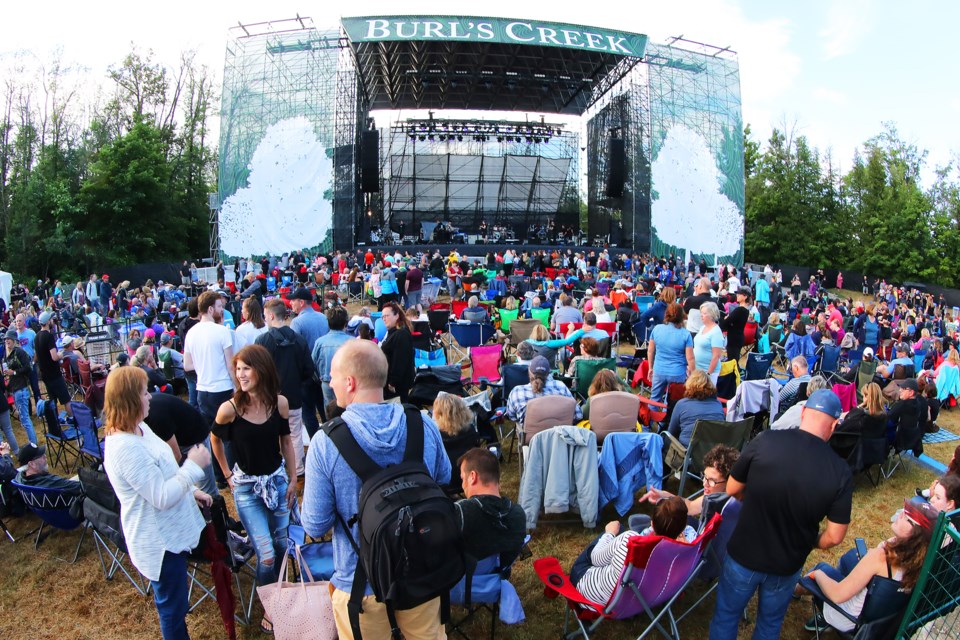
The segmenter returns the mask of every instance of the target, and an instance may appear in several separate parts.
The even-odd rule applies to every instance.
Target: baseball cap
[[[109,280],[109,275],[107,274],[103,274],[102,276],[102,280]]]
[[[871,358],[874,356],[874,352],[873,348],[869,347],[866,347],[863,352],[863,358]]]
[[[538,355],[531,360],[528,371],[532,375],[544,376],[550,372],[550,368],[549,361],[544,356]]]
[[[64,337],[61,341],[61,345],[65,348],[72,345],[74,341],[74,336],[69,335]]]
[[[904,500],[904,515],[914,524],[931,531],[938,517],[939,511],[928,502],[919,496],[915,496]]]
[[[28,463],[45,455],[45,446],[41,445],[37,445],[28,442],[19,449],[18,459],[21,466],[28,464]]]
[[[158,280],[158,286],[163,286],[165,284],[163,280]]]
[[[46,325],[52,319],[53,315],[50,311],[45,311],[39,315],[38,320],[41,325]]]
[[[592,297],[593,293],[592,289],[587,288],[584,294],[586,298],[587,297]]]
[[[289,297],[290,300],[301,300],[309,302],[313,302],[313,297],[309,290],[303,287],[298,287]]]
[[[172,338],[172,336],[168,333],[162,333],[160,339],[161,343],[164,344],[171,342]]]
[[[842,412],[842,407],[839,398],[833,391],[826,389],[819,389],[812,394],[806,402],[805,408],[817,410],[830,416],[835,419],[839,419]]]
[[[895,347],[895,351],[899,353],[909,353],[910,347],[906,343],[902,342],[898,342]]]
[[[919,391],[918,383],[916,379],[912,378],[907,378],[899,382],[900,389],[909,389],[915,392]]]

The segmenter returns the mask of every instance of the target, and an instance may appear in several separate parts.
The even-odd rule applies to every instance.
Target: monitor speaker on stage
[[[374,193],[380,191],[379,158],[379,130],[369,130],[362,132],[361,138],[361,151],[360,155],[361,171],[361,191],[364,193]]]
[[[625,171],[625,147],[624,140],[620,138],[611,137],[609,141],[609,149],[607,167],[607,171],[606,196],[612,198],[618,198],[623,196]]]

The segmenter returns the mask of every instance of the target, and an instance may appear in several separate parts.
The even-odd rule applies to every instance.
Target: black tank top
[[[279,437],[290,434],[289,422],[275,410],[264,423],[260,424],[251,422],[238,414],[231,423],[223,425],[214,423],[213,433],[222,440],[232,443],[235,459],[241,470],[248,475],[268,475],[276,471],[282,461]]]

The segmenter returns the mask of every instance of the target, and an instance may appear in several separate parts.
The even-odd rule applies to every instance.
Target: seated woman
[[[147,345],[143,345],[137,349],[131,361],[131,364],[140,368],[147,374],[147,388],[151,393],[159,391],[167,385],[167,380],[163,373],[158,367],[151,348]]]
[[[583,551],[574,563],[570,572],[570,580],[584,596],[597,603],[605,604],[613,593],[627,557],[629,539],[641,534],[629,529],[620,534],[620,523],[615,520],[606,525],[605,532],[601,535]],[[687,509],[683,499],[675,496],[661,501],[656,506],[652,520],[652,534],[687,542],[685,534],[687,517]]]
[[[601,369],[596,375],[588,390],[588,397],[582,407],[582,411],[584,420],[589,420],[589,412],[590,398],[601,393],[616,391],[624,391],[622,384],[614,371],[607,369]]]
[[[695,369],[685,383],[685,395],[675,406],[668,428],[668,432],[679,440],[684,447],[688,446],[694,430],[695,425],[698,420],[724,420],[723,408],[717,397],[717,390],[709,375],[701,369]]]
[[[557,362],[558,349],[544,344],[536,344],[530,341],[546,342],[550,342],[550,334],[548,329],[541,322],[534,326],[529,339],[525,342],[531,346],[536,353],[546,358],[552,365]]]
[[[784,334],[783,326],[781,322],[779,313],[773,311],[769,317],[766,329],[771,346],[780,344]]]
[[[738,459],[740,452],[734,448],[719,444],[710,449],[704,457],[702,463],[704,468],[703,477],[703,494],[692,500],[684,499],[690,518],[698,518],[702,513],[704,497],[712,495],[719,496],[726,493],[726,484],[732,468]],[[639,498],[638,502],[649,502],[658,503],[663,500],[674,497],[674,494],[661,489],[652,489]],[[629,521],[631,529],[640,530],[647,526],[650,517],[643,514],[630,515]]]
[[[862,610],[868,585],[874,576],[884,576],[902,583],[904,590],[910,590],[915,586],[923,565],[926,551],[930,543],[938,510],[919,497],[904,500],[904,508],[897,511],[891,519],[894,536],[871,550],[845,575],[842,570],[823,563],[818,564],[806,577],[813,580],[827,598],[853,617],[857,617]],[[822,614],[808,621],[805,629],[825,629],[828,625],[843,632],[853,631],[855,625],[830,606],[825,606]]]
[[[579,347],[579,354],[573,357],[570,361],[567,371],[567,376],[576,376],[577,362],[581,360],[593,360],[600,359],[599,352],[599,343],[595,338],[585,337],[580,340]]]
[[[434,420],[440,431],[444,447],[451,464],[451,478],[449,484],[445,486],[445,490],[459,492],[461,487],[460,469],[458,461],[461,456],[478,445],[478,436],[475,424],[475,416],[462,398],[440,391],[434,401],[432,411]]]

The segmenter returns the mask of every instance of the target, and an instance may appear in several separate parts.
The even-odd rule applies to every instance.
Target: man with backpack
[[[441,619],[448,606],[449,589],[463,576],[465,563],[455,508],[437,485],[449,483],[451,468],[436,424],[414,408],[382,401],[388,366],[385,355],[370,341],[355,340],[346,342],[333,357],[330,382],[343,415],[325,424],[312,440],[307,457],[302,516],[303,527],[309,536],[322,536],[333,528],[334,573],[332,603],[340,639],[375,640],[402,635],[408,640],[446,638]]]
[[[312,379],[314,370],[306,340],[285,323],[287,310],[282,300],[276,298],[267,302],[264,308],[264,321],[270,329],[256,338],[255,344],[265,347],[273,357],[279,377],[281,394],[287,398],[289,405],[289,426],[297,462],[297,476],[304,475],[304,450],[302,432],[303,395],[302,388],[305,381]]]

